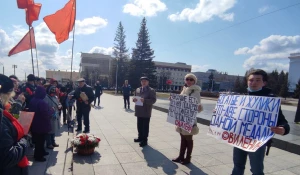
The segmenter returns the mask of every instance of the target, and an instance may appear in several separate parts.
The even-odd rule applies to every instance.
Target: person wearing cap
[[[74,99],[76,99],[77,113],[77,117],[78,127],[76,131],[82,131],[82,118],[83,116],[85,126],[84,133],[89,133],[90,129],[89,122],[89,115],[91,108],[91,104],[94,100],[95,96],[92,87],[88,86],[85,82],[85,79],[81,78],[77,80],[78,83],[78,87],[77,87],[73,96],[69,96],[69,98]]]
[[[5,75],[0,74],[0,175],[28,175],[28,168],[29,162],[26,156],[26,149],[28,145],[25,137],[23,128],[21,124],[7,111],[3,109],[3,105],[4,107],[14,95],[14,90],[13,92],[14,86],[13,81]]]
[[[23,93],[26,99],[26,108],[28,108],[31,100],[33,98],[35,91],[36,88],[35,83],[36,78],[33,74],[29,74],[27,77],[27,81],[26,84],[23,85],[22,90]]]
[[[146,77],[141,77],[140,79],[141,83],[141,87],[137,88],[135,92],[135,96],[138,96],[142,98],[140,99],[143,104],[143,106],[141,106],[135,105],[135,115],[137,118],[137,122],[138,138],[134,139],[134,142],[140,142],[140,147],[145,147],[148,143],[149,128],[150,120],[152,112],[153,105],[156,101],[156,93],[154,89],[149,86],[149,79]],[[137,102],[137,98],[133,98],[133,102]]]
[[[199,129],[197,126],[197,120],[195,120],[193,127],[190,133],[184,130],[178,126],[176,126],[176,131],[180,134],[181,140],[179,156],[171,161],[175,162],[180,163],[184,165],[189,164],[191,160],[191,156],[193,148],[193,135],[197,135],[199,133]],[[196,98],[198,102],[198,112],[201,112],[203,109],[201,104],[201,100],[200,95],[201,89],[197,84],[196,86],[197,81],[197,77],[194,74],[190,73],[185,76],[185,84],[180,94],[180,95],[191,96]],[[185,151],[186,153],[186,159],[185,156]]]

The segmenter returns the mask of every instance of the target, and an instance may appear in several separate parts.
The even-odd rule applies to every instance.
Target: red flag
[[[31,36],[31,40],[32,48],[36,48],[36,46],[34,34],[34,30],[32,27],[30,30],[21,40],[15,47],[11,49],[8,55],[9,56],[31,49],[30,42],[30,38]]]
[[[69,0],[69,1],[63,8],[59,10],[54,14],[44,17],[44,20],[50,30],[53,34],[55,34],[56,39],[59,44],[63,42],[69,38],[69,34],[73,29],[73,28],[75,21],[75,13],[76,15],[75,6],[75,0]]]
[[[28,5],[28,7],[29,8],[25,9],[26,15],[26,23],[30,26],[31,26],[33,21],[35,21],[39,19],[40,9],[41,11],[42,4],[38,3],[36,3]]]
[[[19,9],[25,9],[29,7],[27,6],[34,3],[34,0],[17,0],[17,5]]]

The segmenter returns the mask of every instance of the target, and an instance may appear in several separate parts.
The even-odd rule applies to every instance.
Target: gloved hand
[[[23,144],[24,145],[26,146],[24,147],[28,147],[28,142],[26,138],[24,137],[20,139],[19,143]]]

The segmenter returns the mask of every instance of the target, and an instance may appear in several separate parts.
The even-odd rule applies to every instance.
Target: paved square
[[[175,174],[182,175],[190,174],[195,175],[209,174],[214,175],[227,175],[231,173],[233,167],[232,160],[232,147],[222,143],[206,135],[208,127],[199,123],[200,133],[194,137],[194,149],[192,155],[192,162],[189,166],[184,166],[180,164],[173,163],[170,159],[178,156],[180,144],[180,138],[178,133],[176,133],[174,126],[166,122],[167,114],[153,109],[153,116],[150,123],[149,146],[140,149],[138,144],[132,141],[137,136],[136,121],[133,110],[125,110],[123,107],[123,97],[104,94],[101,97],[101,110],[92,109],[90,118],[91,126],[91,132],[101,138],[100,146],[96,150],[95,155],[85,157],[74,154],[73,174],[78,175],[82,174],[87,175],[99,174],[104,175],[121,175],[125,174],[130,175],[150,175],[155,174],[164,175],[162,174],[173,175]],[[300,156],[272,147],[270,151],[270,155],[265,158],[265,174],[279,174],[290,175],[299,174],[300,170]],[[249,161],[247,164],[245,174],[251,174],[249,165]]]

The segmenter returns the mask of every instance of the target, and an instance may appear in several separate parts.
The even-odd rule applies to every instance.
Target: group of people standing
[[[64,86],[59,85],[57,81],[52,79],[49,83],[41,79],[37,80],[33,75],[29,75],[27,83],[20,88],[17,84],[17,77],[8,77],[0,74],[0,109],[1,113],[0,124],[0,174],[26,174],[27,171],[28,161],[25,155],[27,145],[27,141],[24,132],[17,119],[19,111],[24,110],[35,113],[31,128],[33,139],[35,146],[34,158],[38,161],[45,161],[44,156],[49,153],[45,151],[44,144],[46,140],[47,148],[51,149],[58,146],[55,141],[55,133],[60,123],[60,114],[63,110],[63,116],[68,116],[72,110],[73,103],[76,101],[76,113],[78,125],[76,131],[82,131],[82,116],[83,118],[85,127],[83,132],[87,133],[90,131],[89,120],[89,114],[94,100],[94,107],[98,98],[98,106],[100,106],[100,97],[102,93],[102,88],[99,81],[95,84],[95,94],[92,87],[88,86],[83,78],[77,80],[78,86],[74,91],[71,83]],[[149,127],[152,114],[153,105],[156,101],[156,93],[154,89],[149,86],[149,79],[146,77],[140,77],[141,86],[135,90],[135,95],[132,100],[135,104],[139,99],[142,105],[135,105],[135,115],[137,118],[137,123],[138,137],[132,141],[139,143],[141,147],[148,145]],[[232,175],[243,175],[248,155],[250,160],[251,172],[258,175],[264,174],[264,158],[267,146],[267,144],[262,146],[255,152],[250,152],[244,151],[238,148],[233,148],[233,161],[234,165]],[[176,126],[175,130],[179,133],[180,139],[180,145],[179,156],[171,161],[185,165],[191,163],[191,157],[194,145],[193,136],[199,134],[199,130],[196,119],[192,129],[190,133]],[[267,88],[268,75],[265,71],[258,69],[248,73],[247,77],[248,91],[248,95],[257,96],[272,96],[271,89]],[[186,75],[184,80],[185,84],[180,94],[196,98],[198,102],[198,112],[202,111],[201,99],[200,95],[201,89],[197,84],[197,77],[190,73]],[[289,133],[290,128],[280,108],[278,118],[278,122],[276,127],[271,127],[271,131],[280,135],[285,135]],[[131,87],[126,80],[122,88],[125,109],[130,109],[130,101]],[[64,117],[63,122],[68,121],[68,117]]]
[[[140,78],[141,83],[141,87],[135,90],[135,96],[139,96],[140,99],[134,97],[133,102],[141,101],[144,105],[135,105],[135,115],[137,118],[137,123],[138,137],[133,142],[139,142],[141,147],[148,145],[149,126],[153,104],[156,102],[156,94],[153,88],[149,87],[149,79],[145,77]],[[242,175],[244,174],[247,157],[249,157],[252,174],[259,175],[264,175],[264,158],[267,151],[267,147],[270,147],[271,140],[269,142],[262,146],[255,152],[248,152],[235,147],[233,149],[233,160],[234,166],[232,171],[232,175]],[[181,142],[180,143],[179,156],[172,160],[173,162],[180,163],[184,165],[191,163],[191,157],[194,145],[193,139],[193,135],[197,135],[199,133],[199,129],[197,125],[197,121],[196,120],[190,133],[177,126],[175,130],[179,133]],[[271,89],[267,88],[268,74],[264,70],[256,69],[247,74],[248,95],[255,96],[264,96],[268,97],[272,96]],[[193,74],[190,73],[185,76],[185,84],[180,94],[182,95],[195,97],[198,101],[198,112],[201,112],[203,109],[200,96],[201,88],[197,84],[197,77]],[[285,135],[289,133],[290,127],[281,110],[279,108],[278,121],[276,127],[270,127],[271,131],[279,135]],[[124,94],[124,106],[126,107],[125,96]],[[297,115],[299,111],[297,111]]]
[[[8,77],[4,75],[0,74],[0,175],[22,174],[27,175],[29,162],[26,156],[26,148],[31,144],[35,147],[34,152],[34,157],[35,161],[45,162],[46,160],[45,156],[49,154],[45,148],[52,149],[59,146],[55,140],[55,135],[61,126],[61,114],[63,114],[63,124],[66,125],[70,122],[72,113],[73,104],[77,101],[77,118],[84,116],[85,120],[84,121],[86,127],[84,132],[89,132],[88,114],[90,109],[90,104],[94,99],[94,93],[91,87],[87,86],[82,79],[77,80],[79,85],[74,91],[74,86],[72,82],[69,82],[65,85],[61,85],[54,78],[47,82],[45,79],[36,77],[32,74],[28,75],[26,83],[20,85],[18,78],[13,75]],[[31,124],[30,131],[32,137],[29,137],[18,120],[22,111],[27,112],[34,112],[34,116]],[[81,119],[78,122],[78,130],[81,125]]]

